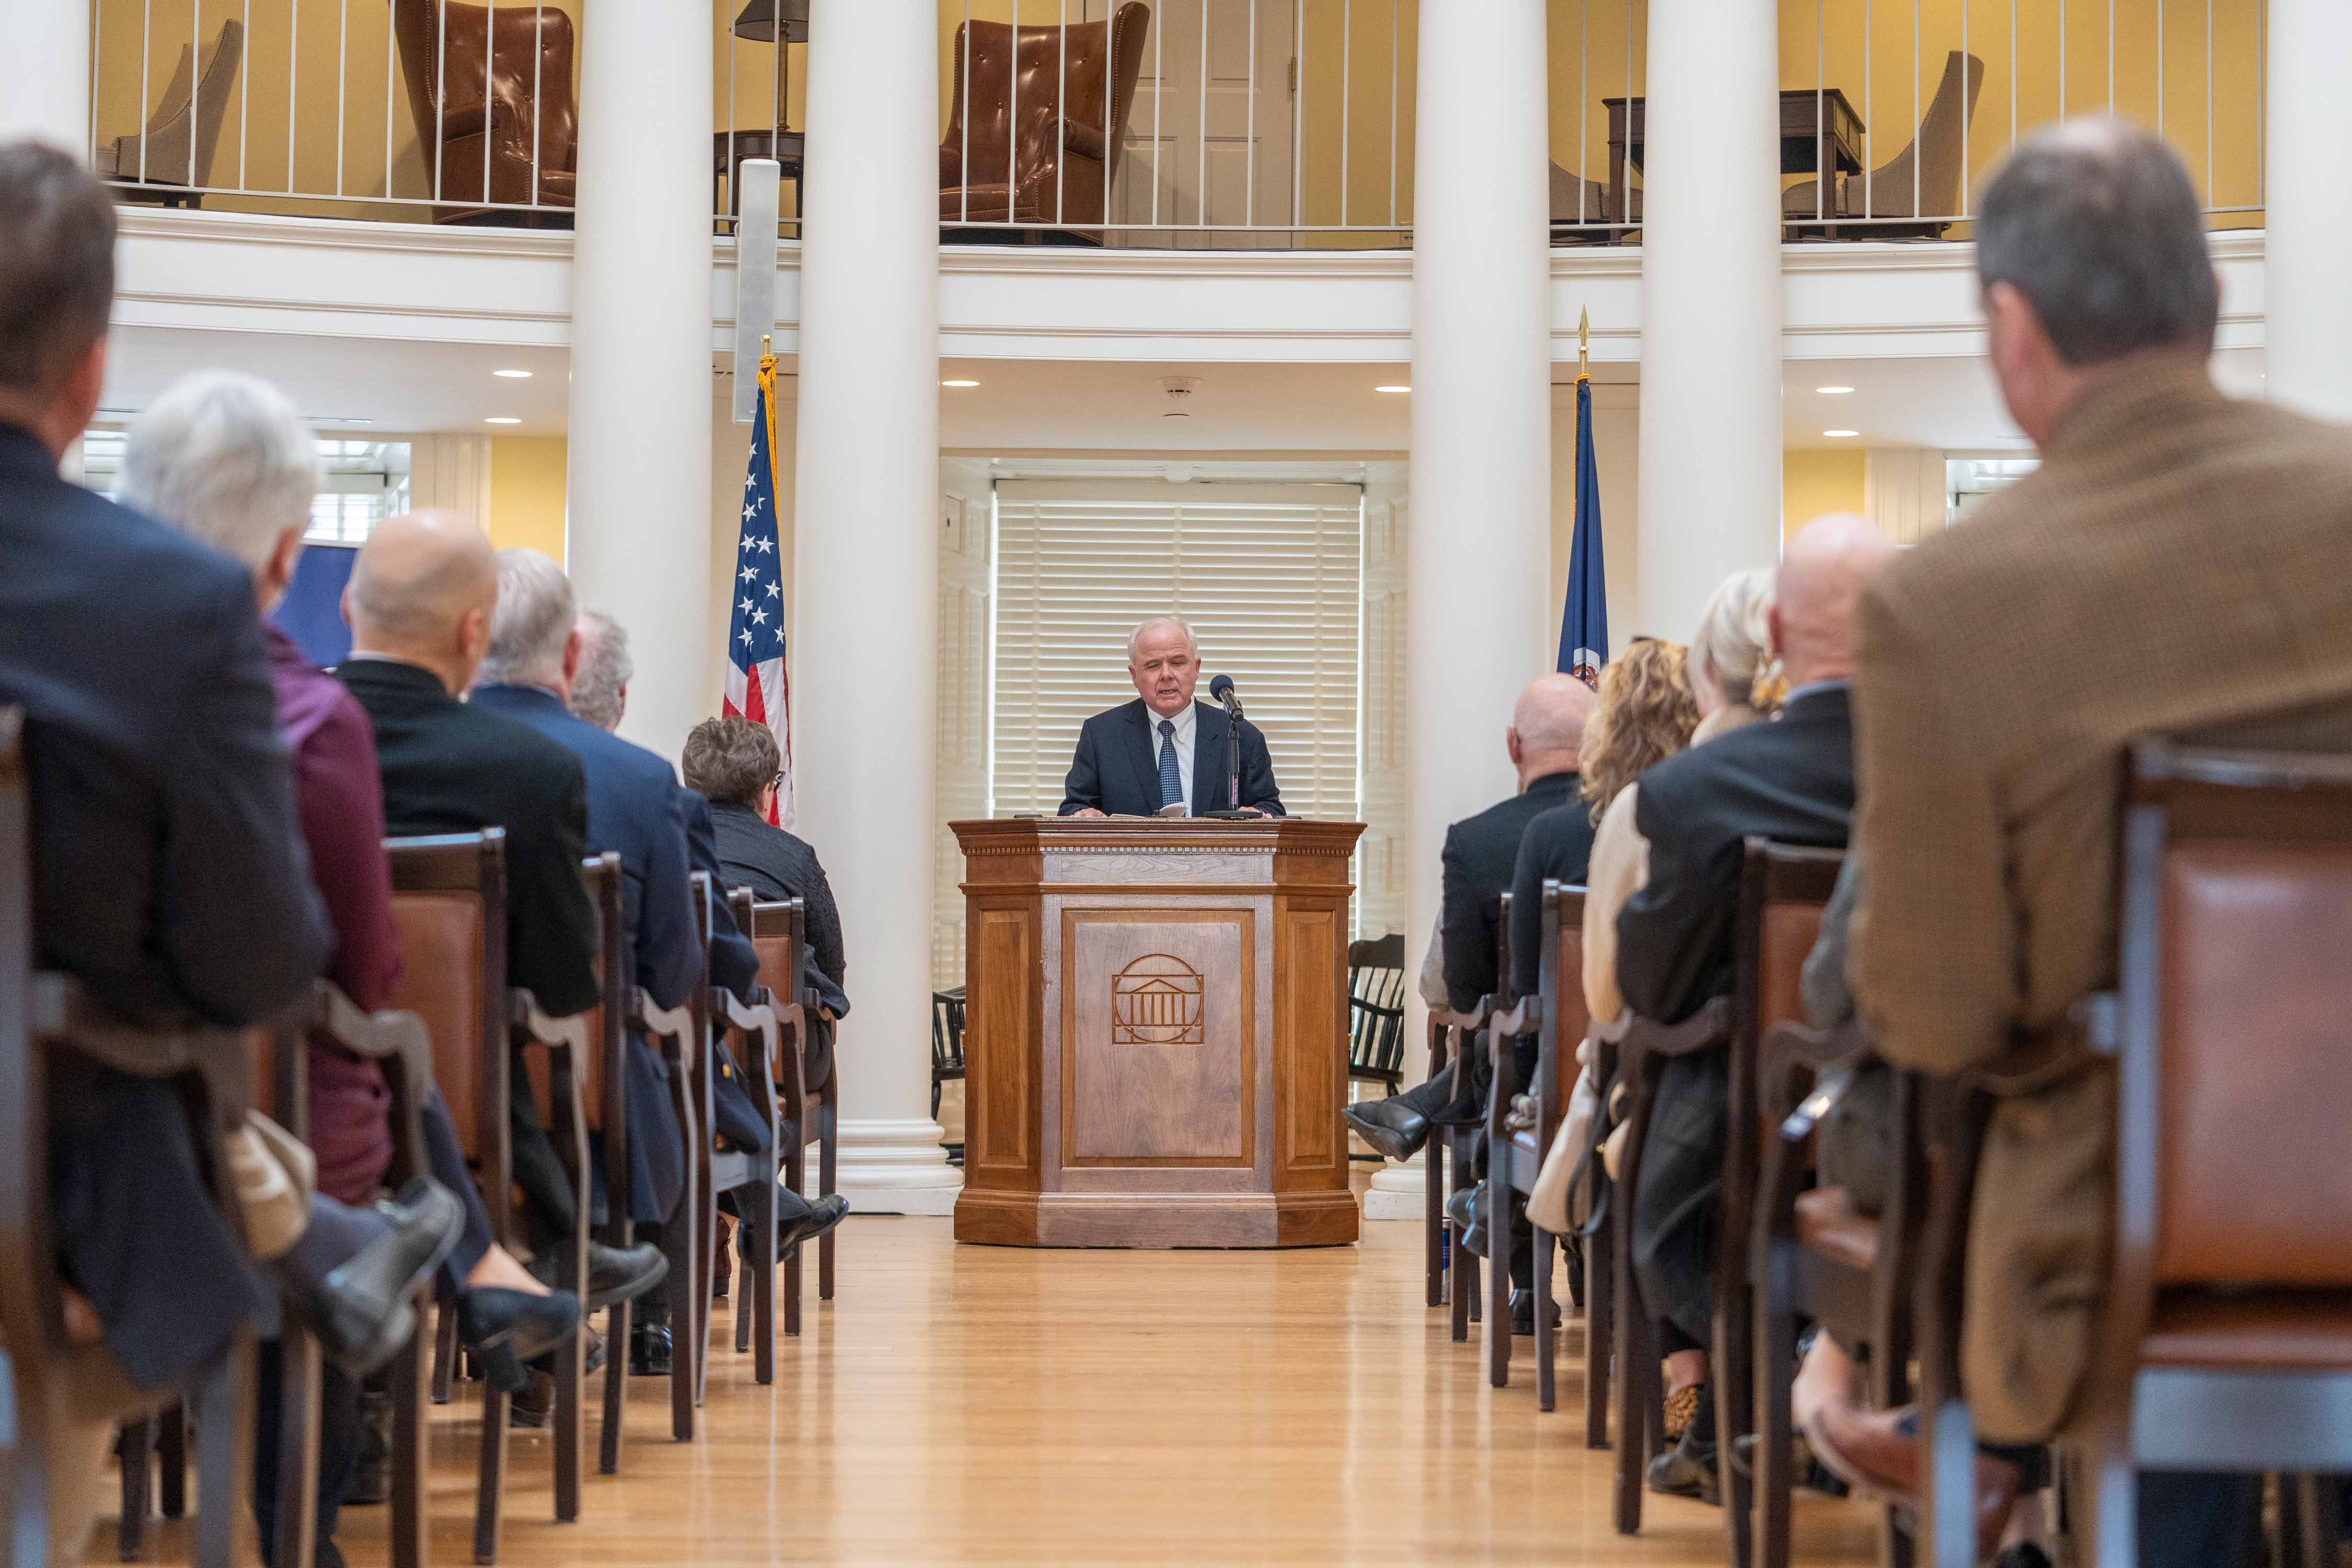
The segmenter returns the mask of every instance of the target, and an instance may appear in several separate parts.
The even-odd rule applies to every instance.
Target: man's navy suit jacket
[[[587,784],[589,853],[617,852],[621,858],[629,984],[642,986],[661,1007],[685,1006],[702,974],[689,895],[687,830],[671,767],[666,760],[572,714],[553,693],[533,687],[488,684],[470,692],[467,704],[517,722],[562,745],[578,759]],[[685,1144],[670,1107],[667,1067],[649,1045],[632,1035],[627,1089],[632,1217],[641,1223],[667,1221],[684,1190]]]
[[[1160,809],[1156,721],[1141,697],[1085,721],[1058,814],[1067,816],[1090,806],[1114,816],[1152,816]],[[1196,701],[1192,807],[1195,815],[1225,806],[1228,798],[1228,755],[1233,722],[1221,706]],[[1278,816],[1285,815],[1264,737],[1254,724],[1240,721],[1241,760],[1239,805]]]

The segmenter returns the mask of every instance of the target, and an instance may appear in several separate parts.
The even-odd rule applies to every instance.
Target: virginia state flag
[[[1597,469],[1592,437],[1590,380],[1580,374],[1577,385],[1577,431],[1575,520],[1557,668],[1594,685],[1608,658],[1607,613]]]
[[[789,692],[773,462],[775,360],[770,355],[761,360],[753,440],[744,489],[729,637],[724,713],[765,725],[774,736],[783,768],[772,820],[787,826],[793,820],[793,784],[788,713]]]

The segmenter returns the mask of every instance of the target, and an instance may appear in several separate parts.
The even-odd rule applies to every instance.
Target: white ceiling
[[[1409,382],[1409,366],[1355,364],[1177,364],[988,359],[942,361],[940,378],[978,380],[979,387],[940,390],[940,441],[946,450],[985,455],[1265,453],[1336,458],[1401,453],[1408,447],[1411,396],[1374,389]],[[453,431],[559,436],[565,429],[568,350],[123,326],[114,333],[102,418],[134,413],[178,375],[212,365],[243,369],[277,382],[322,429],[399,433]],[[2001,407],[1986,361],[1973,357],[1789,361],[1784,380],[1784,439],[1790,447],[1917,446],[1955,449],[1997,449],[2025,445]],[[2258,396],[2263,365],[2260,350],[2233,350],[2216,355],[2216,374],[2228,391]],[[1596,366],[1596,381],[1633,380],[1634,366]],[[1188,396],[1171,399],[1164,385],[1172,377],[1192,382]],[[497,378],[498,369],[530,370],[528,381]],[[1830,397],[1815,387],[1849,384],[1853,394]],[[490,416],[518,418],[516,426],[485,426]],[[1853,438],[1825,437],[1831,428],[1857,430]]]

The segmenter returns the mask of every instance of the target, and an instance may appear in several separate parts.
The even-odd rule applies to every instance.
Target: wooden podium
[[[1349,858],[1362,825],[1288,820],[1119,820],[1053,818],[952,823],[967,863],[966,1182],[954,1212],[959,1241],[1039,1247],[1293,1247],[1354,1242],[1359,1231],[1339,1110],[1345,1100]]]

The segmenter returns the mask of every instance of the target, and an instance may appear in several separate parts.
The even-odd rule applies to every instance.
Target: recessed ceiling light
[[[524,369],[509,368],[493,371],[494,375],[500,378],[512,379],[530,379],[534,374],[530,371]]]
[[[1170,420],[1188,420],[1191,416],[1189,413],[1179,411],[1171,411],[1163,414],[1163,418]]]
[[[1412,388],[1408,384],[1384,384],[1374,387],[1376,392],[1386,394],[1409,394]]]
[[[1844,438],[1853,437],[1858,436],[1858,431],[1850,429],[1829,429],[1822,432],[1824,437],[1832,438]]]
[[[491,416],[485,419],[485,423],[495,425],[518,425],[521,422],[519,417],[506,416]]]
[[[945,379],[939,384],[944,388],[975,388],[981,384],[977,380],[968,379]]]
[[[1854,387],[1844,385],[1828,385],[1815,388],[1818,394],[1833,395],[1847,395],[1854,391]]]

